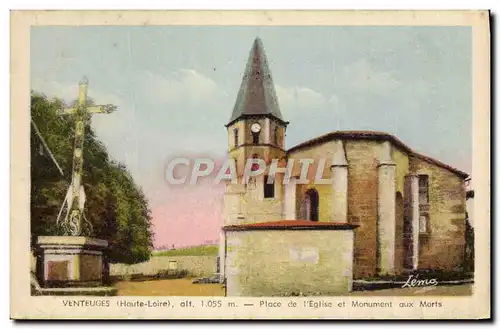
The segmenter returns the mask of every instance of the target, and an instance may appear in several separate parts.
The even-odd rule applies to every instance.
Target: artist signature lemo
[[[438,282],[436,278],[430,278],[420,279],[418,274],[416,275],[410,275],[407,280],[402,286],[402,288],[426,287],[433,286],[437,286]]]

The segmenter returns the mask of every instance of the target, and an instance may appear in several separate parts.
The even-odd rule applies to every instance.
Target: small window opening
[[[234,145],[236,148],[239,144],[238,128],[237,130],[237,128],[235,129],[234,130]]]
[[[275,197],[275,193],[274,182],[272,183],[268,183],[268,175],[264,176],[264,198],[273,198]]]

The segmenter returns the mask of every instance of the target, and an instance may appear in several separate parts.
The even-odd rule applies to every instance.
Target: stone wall
[[[275,198],[264,198],[264,175],[260,175],[255,178],[256,180],[255,187],[247,189],[241,204],[244,219],[238,223],[244,223],[265,222],[281,220],[283,217],[283,186],[281,177],[277,175],[274,186],[275,190]]]
[[[316,174],[318,166],[318,159],[322,158],[326,159],[323,171],[322,178],[327,179],[331,178],[330,166],[332,165],[332,161],[334,148],[334,140],[311,148],[307,148],[293,152],[288,157],[294,160],[293,176],[299,176],[301,173],[300,159],[315,159],[314,163],[310,164],[307,179],[309,180],[309,184],[297,184],[296,205],[296,219],[304,219],[300,212],[301,206],[301,201],[308,189],[314,188],[318,193],[319,198],[318,221],[332,221],[332,188],[331,184],[314,184]]]
[[[305,195],[309,189],[315,189],[318,193],[319,198],[318,205],[318,221],[323,221],[328,222],[332,221],[332,186],[329,184],[297,184],[296,201],[296,219],[300,219],[304,220],[306,219],[304,211],[301,212],[301,202],[305,197]]]
[[[186,270],[195,276],[212,275],[216,273],[216,256],[152,256],[149,261],[142,263],[130,265],[124,264],[110,264],[110,272],[111,276],[116,276],[136,274],[153,275],[160,271],[169,269],[169,263],[172,261],[177,262],[177,266],[178,270]]]
[[[361,225],[355,230],[354,245],[354,277],[357,278],[375,275],[377,271],[377,230],[378,188],[378,171],[380,142],[361,140],[345,141],[345,145],[347,160],[349,165],[348,170],[348,217],[350,221]]]
[[[352,289],[352,268],[353,230],[270,230],[248,231],[226,231],[227,247],[226,262],[227,296],[286,296],[303,294],[308,295],[337,295],[346,293]]]
[[[149,261],[142,263],[130,265],[124,264],[110,264],[110,273],[112,276],[116,276],[136,274],[153,275],[162,270],[168,270],[170,261],[177,262],[178,269],[181,270],[185,269],[196,276],[212,275],[216,273],[216,256],[152,256]],[[32,254],[31,259],[31,270],[35,272],[36,266],[36,258]]]
[[[419,268],[437,268],[451,270],[461,265],[464,257],[465,235],[465,188],[463,184],[463,179],[458,176],[454,173],[417,157],[412,157],[410,163],[412,171],[417,174],[429,175],[429,234],[420,237],[419,242]]]

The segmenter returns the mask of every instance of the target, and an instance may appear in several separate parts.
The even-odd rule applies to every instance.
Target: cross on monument
[[[75,119],[75,129],[73,157],[72,179],[64,202],[57,219],[57,224],[63,235],[79,236],[85,234],[90,234],[92,230],[92,226],[86,219],[84,215],[85,193],[82,182],[83,168],[83,151],[85,131],[86,126],[90,124],[91,115],[97,113],[110,113],[116,111],[116,106],[111,104],[105,105],[87,105],[88,78],[83,77],[79,84],[79,95],[77,104],[73,107],[60,109],[58,111],[58,115],[74,115]],[[65,214],[62,219],[63,210]]]

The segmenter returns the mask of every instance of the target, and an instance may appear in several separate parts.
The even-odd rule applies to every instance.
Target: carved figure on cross
[[[85,217],[84,213],[85,199],[85,193],[82,181],[83,171],[83,151],[85,132],[86,126],[90,124],[91,115],[97,113],[110,113],[116,111],[116,106],[111,104],[105,105],[87,105],[87,93],[89,81],[85,76],[79,83],[79,97],[76,105],[72,107],[60,109],[58,115],[73,115],[75,119],[75,127],[72,174],[71,183],[69,187],[63,204],[57,218],[57,224],[61,234],[74,236],[85,235],[90,235],[92,232],[92,225]]]

